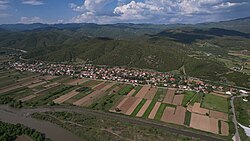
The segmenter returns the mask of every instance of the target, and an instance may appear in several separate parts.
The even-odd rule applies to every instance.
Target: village
[[[135,85],[148,85],[161,87],[165,87],[178,88],[180,92],[187,90],[192,90],[197,92],[210,93],[212,92],[218,94],[231,96],[232,95],[240,92],[244,94],[248,93],[247,91],[238,89],[231,87],[217,85],[213,85],[207,82],[201,80],[197,78],[183,76],[179,75],[175,75],[170,73],[160,72],[149,70],[133,68],[125,67],[96,66],[91,64],[75,65],[63,64],[41,63],[43,62],[30,63],[16,62],[8,65],[13,68],[21,72],[26,71],[38,73],[45,75],[59,76],[64,75],[70,76],[73,78],[87,78],[97,80],[95,79],[101,80],[114,81],[122,83],[127,83]]]

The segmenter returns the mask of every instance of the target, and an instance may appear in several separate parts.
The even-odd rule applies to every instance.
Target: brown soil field
[[[109,92],[109,95],[112,94],[116,93],[124,87],[127,85],[119,85],[115,87]]]
[[[141,101],[143,99],[137,98],[135,102],[131,105],[129,105],[130,107],[126,112],[125,114],[127,115],[131,115],[132,113]]]
[[[144,98],[150,100],[152,100],[154,97],[158,89],[153,87],[151,88],[150,88],[148,92],[146,94]]]
[[[175,110],[175,108],[172,108],[168,109],[169,107],[165,109],[163,117],[166,119],[163,119],[163,121],[176,124],[180,125],[184,125],[185,118],[186,112],[186,108],[185,108],[181,106],[177,106]]]
[[[210,117],[225,121],[228,121],[228,114],[226,113],[216,111],[210,110],[210,115],[209,113]]]
[[[184,96],[183,94],[179,95],[175,95],[172,103],[174,105],[181,105],[183,100]]]
[[[213,134],[218,134],[219,133],[218,120],[219,119],[210,118],[210,132],[215,133]]]
[[[131,107],[138,99],[138,98],[133,97],[129,97],[127,98],[126,99],[126,100],[118,105],[120,110],[121,110],[121,113],[126,114],[126,113]]]
[[[31,95],[24,97],[18,100],[24,102],[34,98],[37,96],[35,95]]]
[[[228,123],[227,123],[223,121],[221,121],[221,135],[226,136],[230,135],[229,134],[229,127]]]
[[[79,85],[87,81],[86,79],[72,79],[70,80],[64,84],[73,85],[77,85],[78,84]]]
[[[129,98],[126,96],[122,96],[110,109],[109,111],[112,112],[116,112],[116,108],[119,108],[120,110],[120,106]]]
[[[88,81],[87,81],[81,85],[85,86],[83,87],[91,87],[92,88],[101,83],[103,81],[90,80]]]
[[[59,76],[45,75],[47,76],[42,76],[41,79],[43,79],[47,81],[51,80],[58,77]]]
[[[88,95],[77,101],[73,103],[74,105],[81,106],[88,106],[90,105],[99,98],[105,94],[105,90],[106,91],[116,83],[111,83],[105,86],[105,87],[100,90],[97,90]]]
[[[127,94],[127,96],[131,96],[135,93],[133,92],[137,92],[135,91],[137,90],[133,89]]]
[[[105,87],[108,83],[107,84],[104,80],[103,82],[97,85],[92,88],[94,90],[100,90]]]
[[[201,114],[204,115],[209,114],[209,110],[204,108],[201,108],[200,105],[202,104],[198,103],[194,103],[193,107],[192,108],[192,112],[195,113]]]
[[[42,82],[41,82],[34,84],[29,85],[28,88],[32,89],[32,88],[48,83],[44,81]]]
[[[218,134],[218,120],[211,118],[210,118],[207,116],[202,115],[194,113],[192,113],[191,116],[190,127],[200,130],[209,132]]]
[[[167,107],[164,112],[162,119],[162,121],[176,124],[180,125],[184,125],[186,110],[185,108],[181,106],[177,106],[176,109],[171,107]]]
[[[163,103],[172,104],[173,99],[175,94],[176,89],[170,88],[167,90],[167,92],[164,98]]]
[[[152,101],[153,100],[147,100],[145,104],[141,107],[140,111],[137,113],[136,117],[142,117],[145,112]]]
[[[37,83],[38,83],[42,80],[38,80],[37,78],[30,78],[29,80],[25,80],[17,82],[9,86],[2,88],[0,88],[0,93],[4,93],[15,89],[31,85]]]
[[[34,94],[41,94],[46,91],[48,91],[48,90],[56,87],[60,85],[58,82],[55,86],[55,84],[50,86],[51,87],[45,88],[44,89],[34,92]]]
[[[163,114],[161,118],[161,121],[168,122],[170,122],[172,119],[175,112],[175,108],[173,107],[166,107],[166,109],[165,109]]]
[[[56,86],[60,83],[57,82],[56,82],[43,86],[44,88],[48,88]]]
[[[67,94],[63,95],[58,98],[52,101],[55,103],[60,104],[75,96],[80,93],[75,90],[74,90],[72,91]]]
[[[145,97],[146,94],[149,90],[150,86],[143,86],[140,90],[136,95],[135,97],[141,98],[141,99]]]
[[[192,107],[192,105],[188,105],[187,107],[187,111],[192,112],[193,105]]]
[[[156,102],[156,105],[155,103],[154,107],[151,112],[148,118],[150,119],[154,119],[155,116],[161,104],[161,102]]]

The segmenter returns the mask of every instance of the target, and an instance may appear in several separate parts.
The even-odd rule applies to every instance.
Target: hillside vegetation
[[[249,78],[248,69],[244,70],[245,74],[241,73],[237,73],[238,77],[247,77],[242,84],[237,78],[233,78],[229,69],[235,65],[227,65],[229,61],[235,62],[236,66],[240,66],[248,62],[250,57],[231,56],[228,52],[245,50],[249,50],[250,40],[250,34],[233,30],[217,28],[201,28],[201,24],[194,27],[180,25],[179,26],[151,25],[120,24],[110,25],[82,24],[55,25],[50,27],[38,28],[33,24],[28,28],[28,25],[17,25],[19,29],[14,30],[8,26],[0,33],[0,47],[11,48],[16,48],[24,50],[28,52],[21,57],[32,60],[38,60],[58,62],[89,63],[95,64],[117,66],[127,66],[151,69],[161,71],[168,71],[179,70],[184,68],[187,75],[213,80],[233,81],[237,79],[236,84],[240,86],[249,86]],[[20,26],[24,29],[29,29],[20,31]],[[220,22],[217,26],[221,26]],[[249,66],[244,67],[249,69]]]

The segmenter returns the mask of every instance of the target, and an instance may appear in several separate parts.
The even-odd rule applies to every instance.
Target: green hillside
[[[87,29],[86,27],[76,28],[61,28],[49,27],[25,31],[6,31],[0,32],[0,47],[16,48],[28,51],[28,53],[23,55],[23,58],[34,60],[38,60],[58,62],[88,63],[115,66],[127,66],[152,69],[160,71],[176,71],[184,67],[187,75],[218,81],[234,81],[228,73],[231,67],[240,66],[250,60],[246,56],[232,56],[228,52],[245,50],[249,50],[250,40],[250,34],[237,31],[217,28],[204,28],[184,27],[171,29],[159,30],[165,26],[158,28],[153,28],[152,25],[117,24],[115,25],[93,25]],[[245,75],[250,74],[247,64],[243,72],[247,74],[240,73],[237,75]],[[237,85],[248,86],[247,79],[242,84],[237,81]],[[96,29],[92,30],[94,26]]]

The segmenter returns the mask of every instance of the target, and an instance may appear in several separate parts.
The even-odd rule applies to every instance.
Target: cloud
[[[4,10],[8,8],[9,1],[7,0],[0,0],[0,10]]]
[[[39,0],[23,0],[22,2],[23,4],[32,5],[43,5],[44,4],[43,1]]]
[[[36,17],[29,17],[31,18],[27,17],[21,17],[19,23],[27,24],[38,23],[44,23],[46,22],[39,17],[35,16]]]
[[[4,18],[12,16],[11,15],[7,13],[0,13],[0,18]]]
[[[229,3],[229,0],[85,0],[82,5],[78,5],[71,3],[70,8],[74,11],[80,12],[80,14],[69,21],[72,22],[83,22],[106,23],[131,22],[136,23],[165,23],[163,24],[172,23],[194,23],[216,21],[230,18],[234,15],[229,13],[235,11],[235,9],[241,6],[249,5],[250,2],[246,0],[231,0]],[[250,12],[250,8],[248,8],[248,12]]]

